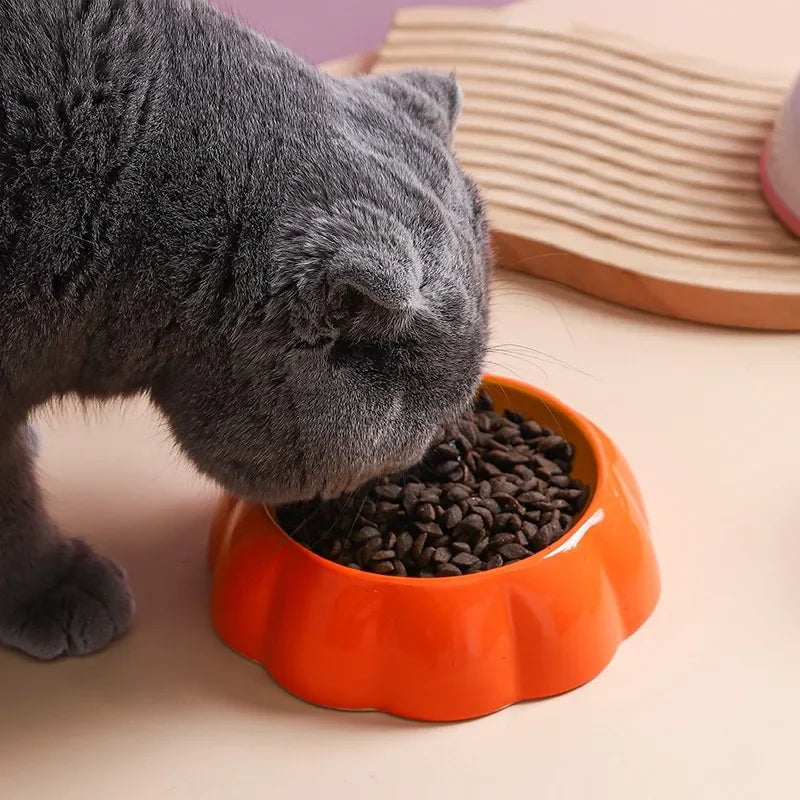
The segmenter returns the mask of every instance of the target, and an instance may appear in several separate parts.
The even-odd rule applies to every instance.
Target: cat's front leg
[[[62,536],[44,512],[34,472],[31,448],[33,440],[24,425],[0,443],[0,644],[16,648],[40,659],[50,659],[65,655],[81,655],[101,649],[129,627],[133,614],[133,601],[123,573],[113,562],[96,554],[83,542]]]

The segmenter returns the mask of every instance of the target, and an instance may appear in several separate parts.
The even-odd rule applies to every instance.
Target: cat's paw
[[[85,544],[77,540],[72,542],[73,548],[67,570],[56,583],[45,588],[30,601],[0,618],[0,643],[19,649],[36,658],[48,660],[63,656],[83,655],[102,649],[131,625],[134,609],[133,598],[122,570],[110,560],[96,554]]]

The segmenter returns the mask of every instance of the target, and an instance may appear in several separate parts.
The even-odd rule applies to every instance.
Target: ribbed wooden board
[[[488,200],[500,263],[623,304],[674,317],[723,325],[780,330],[800,330],[800,241],[782,229],[761,196],[757,157],[793,76],[755,75],[685,57],[659,53],[644,45],[537,12],[534,4],[498,10],[419,8],[400,11],[372,70],[381,73],[419,67],[456,71],[466,98],[455,142],[462,164],[482,183]]]

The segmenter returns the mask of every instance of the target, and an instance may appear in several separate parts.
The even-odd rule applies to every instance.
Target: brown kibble
[[[372,558],[372,554],[378,550],[381,543],[379,538],[371,538],[364,543],[356,552],[356,561],[362,568],[366,567]]]
[[[495,476],[502,475],[502,469],[509,469],[513,470],[513,467],[521,464],[525,464],[532,458],[526,453],[515,451],[507,451],[495,449],[489,451],[484,457],[484,470],[493,465],[497,471]]]
[[[490,498],[482,501],[482,505],[487,509],[494,515],[501,513],[500,507],[496,500],[492,498]]]
[[[482,531],[484,528],[484,520],[480,514],[476,513],[471,513],[464,517],[457,527],[457,530],[462,531],[466,531],[470,533],[476,533]]]
[[[469,440],[461,433],[459,432],[455,434],[454,442],[456,442],[460,456],[472,450],[472,446]]]
[[[505,531],[508,527],[511,520],[515,515],[509,512],[506,512],[495,515],[492,527],[492,531],[499,533]]]
[[[485,413],[476,415],[476,422],[478,426],[480,432],[487,432],[491,431],[491,427],[492,423],[491,417]],[[481,440],[480,433],[479,435],[479,443]]]
[[[520,489],[519,485],[508,480],[505,476],[501,476],[490,481],[491,490],[493,495],[504,494],[516,495]]]
[[[492,463],[486,460],[484,460],[482,464],[481,471],[483,477],[488,478],[495,477],[501,475],[502,471],[499,467]]]
[[[485,408],[442,426],[424,460],[404,472],[396,474],[335,501],[298,503],[278,510],[280,522],[303,545],[341,565],[380,574],[417,577],[452,576],[470,574],[516,562],[552,544],[571,529],[575,517],[588,501],[591,489],[571,474],[574,447],[562,436],[515,411],[495,412],[487,399]]]
[[[376,510],[376,502],[368,497],[362,499],[360,513],[362,518],[369,520],[373,517]]]
[[[425,487],[424,483],[414,482],[407,482],[401,493],[403,500],[412,498],[416,500],[421,492],[424,491]]]
[[[517,501],[525,506],[532,506],[537,503],[542,502],[547,500],[546,496],[540,492],[536,491],[528,491],[517,495]]]
[[[416,533],[425,533],[430,537],[438,537],[442,535],[442,529],[435,522],[427,523],[415,522],[412,527]]]
[[[452,554],[451,550],[445,547],[437,547],[433,555],[433,561],[438,564],[448,563],[452,558]]]
[[[476,424],[467,420],[463,420],[460,424],[461,432],[473,448],[478,443],[478,429]]]
[[[537,476],[539,472],[548,480],[552,476],[556,474],[561,474],[562,470],[557,464],[540,454],[536,454],[532,459],[533,462],[538,470]]]
[[[463,518],[463,513],[458,505],[452,505],[444,512],[443,523],[444,527],[449,530],[453,528],[460,523]]]
[[[560,525],[556,522],[551,522],[546,525],[540,527],[535,538],[536,544],[542,549],[547,547],[559,538],[563,532]]]
[[[517,499],[511,495],[506,493],[498,493],[493,495],[493,499],[498,503],[502,511],[518,513],[522,511],[523,509]]]
[[[428,536],[427,533],[420,533],[414,540],[411,551],[412,558],[418,562],[422,552],[426,545]]]
[[[417,505],[416,512],[416,518],[421,522],[433,522],[436,518],[435,510],[432,504],[428,502]]]
[[[536,525],[529,521],[525,521],[522,525],[521,531],[528,541],[530,541],[537,535],[538,529]]]
[[[525,547],[516,542],[512,542],[503,546],[499,549],[499,553],[506,562],[512,559],[520,559],[531,555],[531,552]]]
[[[495,431],[501,428],[509,425],[509,421],[502,415],[495,412],[488,412],[491,419],[491,427],[493,431]]]
[[[503,444],[510,444],[519,438],[519,429],[514,426],[505,426],[496,431],[493,438],[497,441]]]
[[[450,563],[443,563],[436,569],[436,577],[452,577],[461,576],[461,572],[458,567]]]
[[[529,480],[535,477],[535,473],[530,468],[523,464],[515,465],[513,472],[518,476],[524,480]]]
[[[371,539],[375,538],[380,539],[381,535],[380,531],[376,528],[372,527],[364,527],[353,532],[350,538],[356,544],[361,544]]]
[[[483,537],[475,546],[472,551],[475,556],[481,557],[488,547],[490,541],[488,537]]]
[[[529,420],[520,423],[520,434],[526,439],[534,439],[542,435],[543,431],[542,427],[534,421]]]
[[[436,552],[436,548],[429,546],[424,548],[421,552],[420,556],[416,563],[419,568],[423,569],[428,566],[431,562],[434,554]]]
[[[419,494],[418,501],[421,502],[438,503],[442,493],[441,487],[428,486]]]
[[[492,548],[497,549],[508,544],[515,542],[516,538],[514,534],[510,533],[498,533],[489,538],[489,543]]]
[[[494,402],[490,394],[486,390],[481,390],[477,395],[474,404],[474,410],[481,412],[490,412],[494,410]]]
[[[462,569],[471,567],[475,564],[479,563],[480,559],[468,552],[462,552],[457,554],[451,559],[451,563]]]
[[[382,501],[377,503],[373,516],[372,521],[379,525],[387,523],[398,514],[400,508],[396,503],[387,501]]]
[[[456,461],[446,461],[435,466],[433,470],[438,476],[452,480],[454,475],[456,475],[461,472],[462,466],[460,462]]]
[[[475,506],[474,512],[482,518],[484,524],[484,528],[491,529],[493,525],[494,520],[494,516],[491,511],[487,508],[483,506]]]
[[[412,548],[414,540],[410,533],[403,531],[396,538],[394,548],[397,554],[398,559],[403,559]]]
[[[448,497],[451,501],[456,502],[468,499],[471,495],[471,491],[466,486],[455,484],[448,489],[447,494]]]
[[[396,484],[387,483],[375,487],[374,492],[375,497],[380,500],[389,501],[397,501],[403,493],[403,487]]]
[[[461,455],[459,449],[452,444],[448,443],[444,443],[437,446],[433,451],[433,455],[438,458],[445,461],[450,460],[458,460]]]

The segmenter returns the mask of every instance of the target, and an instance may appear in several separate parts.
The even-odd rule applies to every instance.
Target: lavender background
[[[509,0],[430,0],[424,3],[411,0],[210,0],[217,6],[238,16],[252,27],[290,47],[308,60],[317,62],[370,49],[382,42],[396,9],[414,5],[465,6],[499,7]]]

